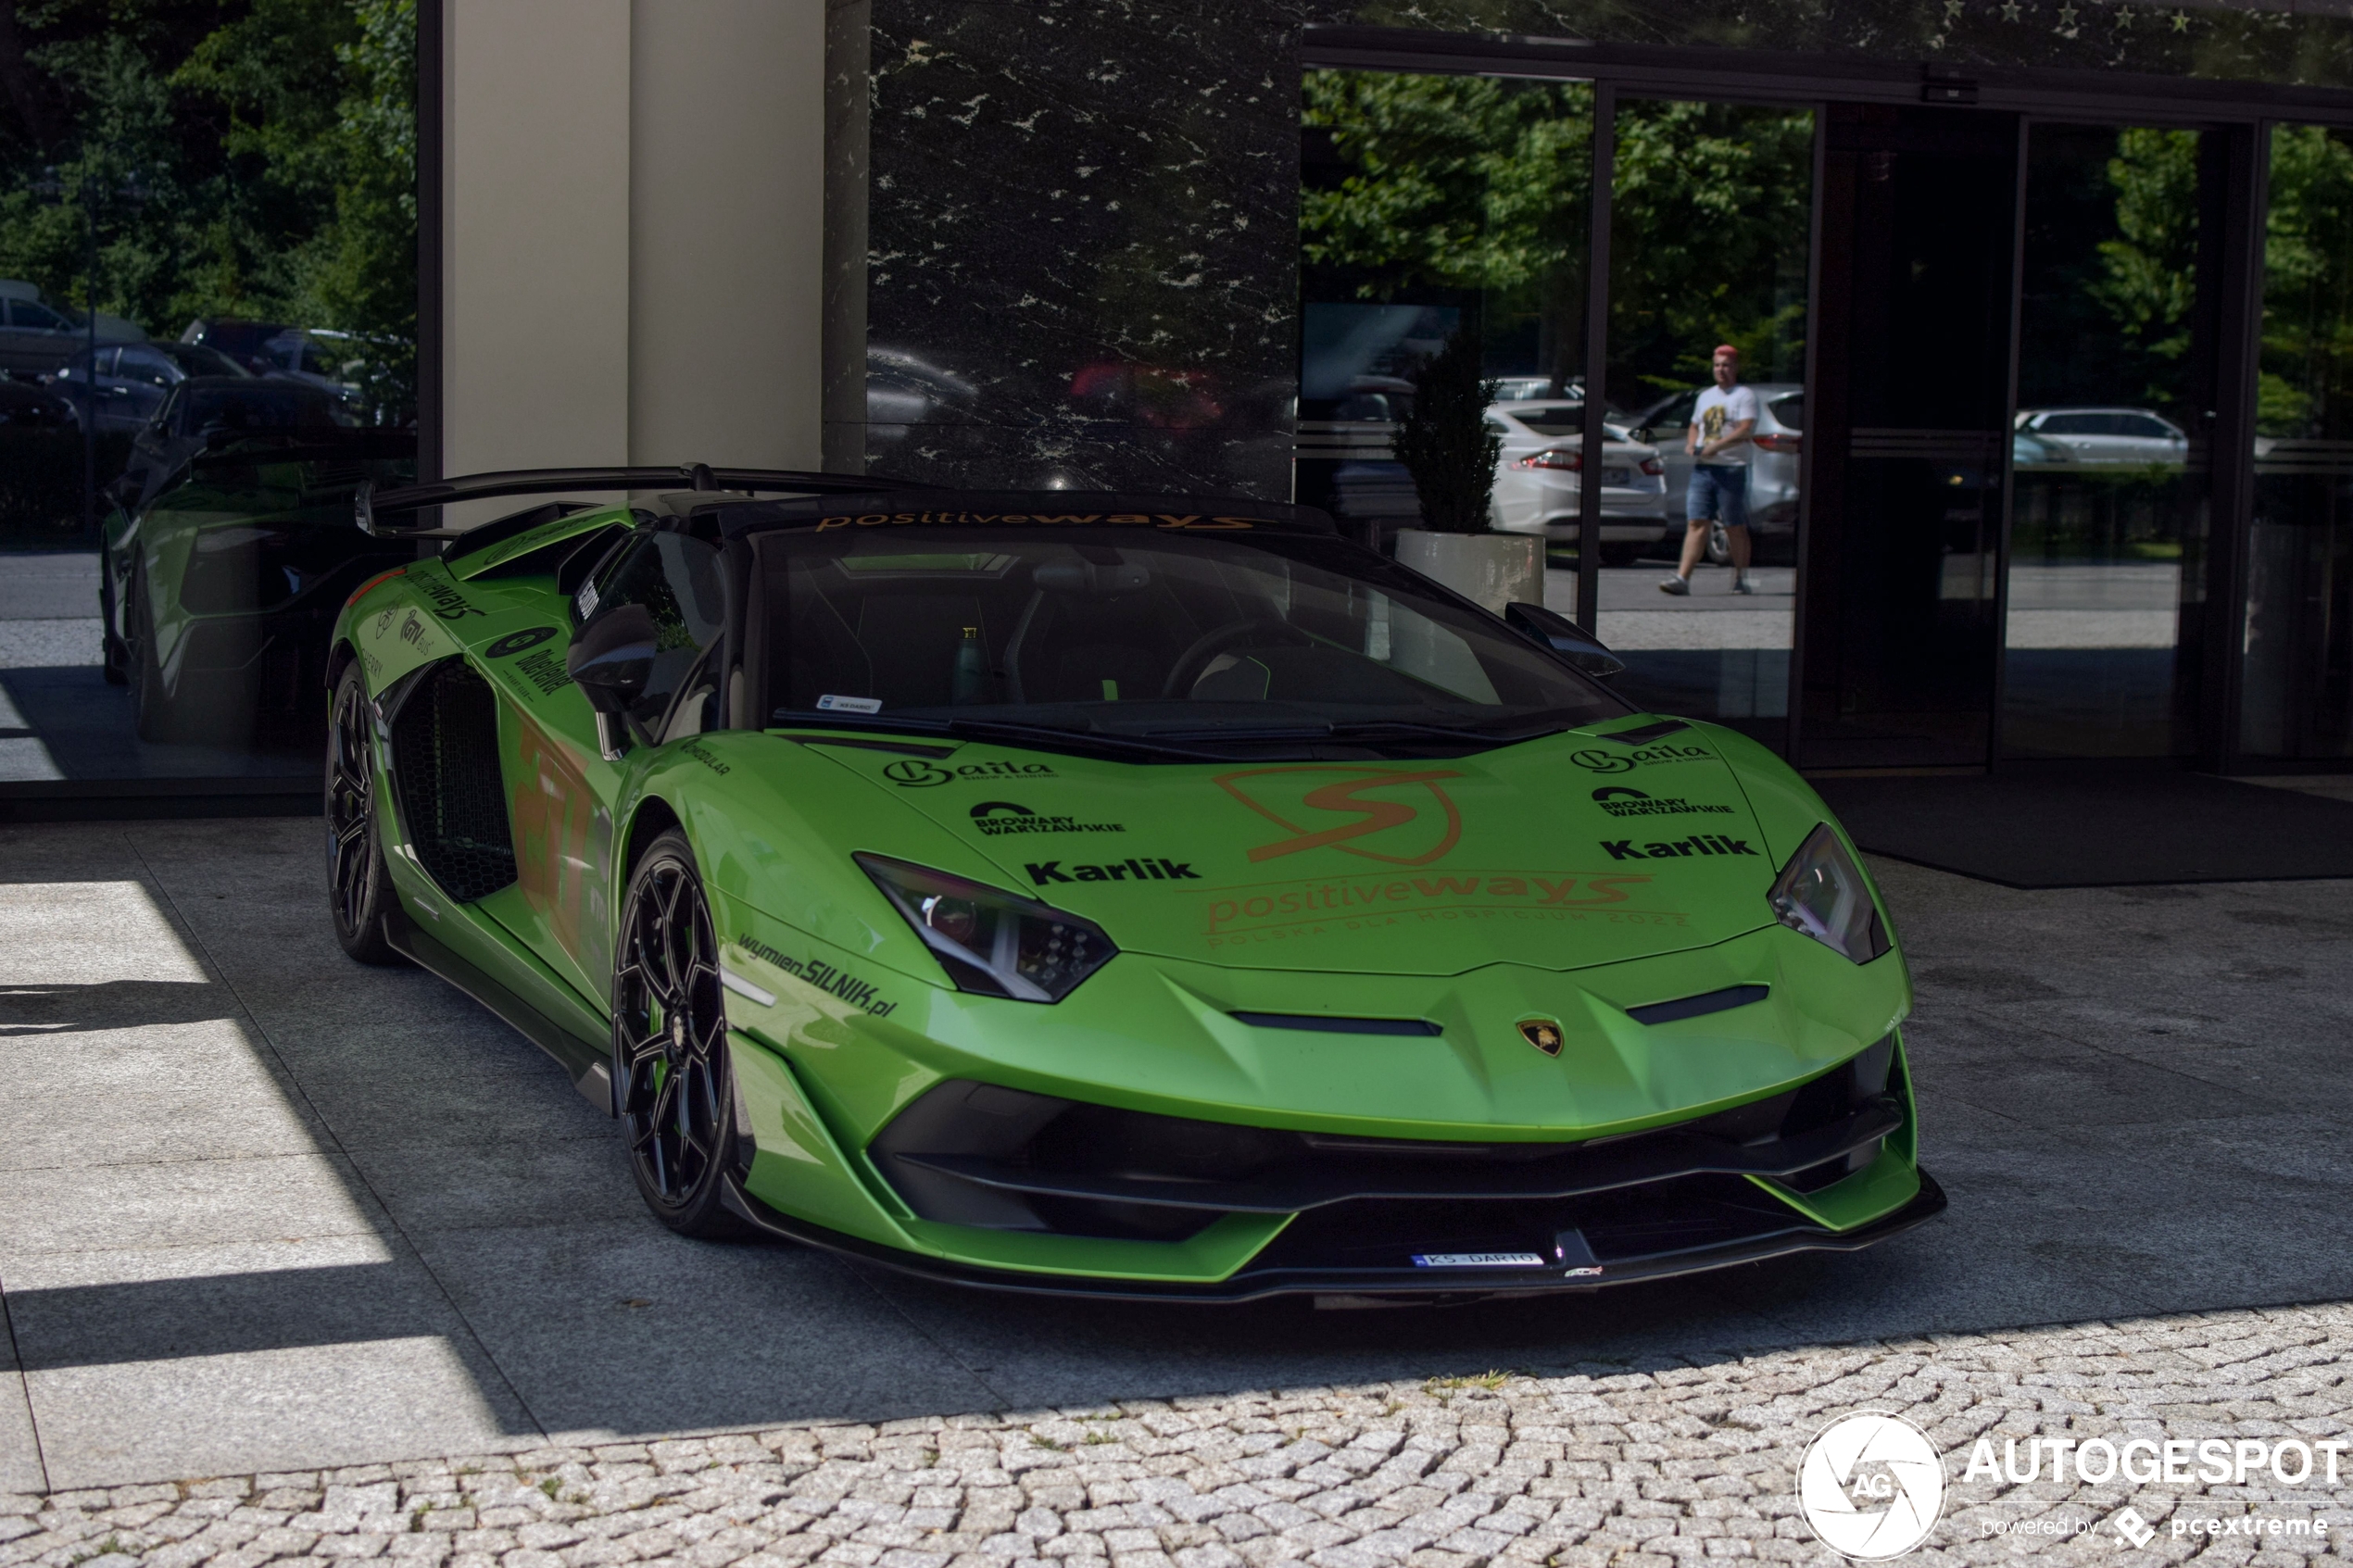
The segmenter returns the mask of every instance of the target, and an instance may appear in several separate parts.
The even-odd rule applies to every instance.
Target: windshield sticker
[[[1616,773],[1633,770],[1637,767],[1709,759],[1713,754],[1701,747],[1686,745],[1663,745],[1644,748],[1626,755],[1593,748],[1582,749],[1569,754],[1569,760],[1583,769],[1598,773]]]
[[[1682,926],[1689,917],[1680,912],[1620,909],[1654,879],[1643,874],[1500,871],[1477,871],[1402,878],[1377,872],[1209,890],[1204,933],[1212,948],[1327,934],[1475,919],[1630,922]]]
[[[585,620],[594,612],[599,601],[599,595],[593,581],[584,583],[577,594],[575,600],[580,617]]]
[[[1083,822],[1072,816],[1040,814],[1026,807],[1005,801],[986,801],[973,807],[969,814],[976,830],[984,836],[1002,836],[1023,834],[1095,833],[1126,833],[1125,824],[1111,822]]]
[[[1040,886],[1054,883],[1144,881],[1149,880],[1200,880],[1199,873],[1192,870],[1190,863],[1149,857],[1099,864],[1074,864],[1065,871],[1061,860],[1027,863],[1025,868],[1033,884]]]
[[[1031,779],[1055,776],[1052,768],[1045,763],[1000,761],[962,764],[950,770],[927,760],[907,760],[890,763],[882,770],[882,775],[901,787],[929,787],[958,781],[970,782],[1013,779]]]
[[[507,634],[488,645],[484,650],[484,658],[503,659],[534,647],[559,634],[557,627],[542,626]]]
[[[866,714],[878,713],[884,706],[879,699],[831,694],[824,694],[818,698],[815,707],[818,711],[841,711]]]
[[[925,511],[921,512],[873,513],[828,517],[816,523],[820,532],[849,526],[867,527],[920,524],[988,524],[1140,526],[1172,530],[1246,530],[1262,526],[1281,526],[1273,520],[1259,517],[1189,514],[1151,514],[1137,512],[1056,514],[1012,512]]]
[[[736,938],[736,945],[747,953],[873,1017],[886,1017],[895,1010],[896,1003],[880,999],[876,985],[838,969],[820,959],[795,960],[745,934]]]
[[[1213,781],[1246,807],[1287,831],[1290,836],[1250,848],[1247,859],[1255,863],[1321,847],[1401,866],[1421,866],[1441,859],[1456,846],[1461,833],[1461,813],[1439,782],[1466,776],[1458,770],[1376,769],[1342,764],[1252,769],[1218,775]],[[1405,798],[1371,798],[1369,791],[1400,790]]]
[[[1627,786],[1604,786],[1592,792],[1592,798],[1610,816],[1619,818],[1670,814],[1736,814],[1734,807],[1692,802],[1679,797],[1655,797]]]

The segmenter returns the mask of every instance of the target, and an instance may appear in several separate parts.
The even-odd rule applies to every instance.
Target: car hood
[[[1122,949],[1233,967],[1395,974],[1455,974],[1502,960],[1559,971],[1714,944],[1772,921],[1765,899],[1777,866],[1736,778],[1705,733],[1680,722],[1634,720],[1501,747],[1473,757],[1422,760],[1237,762],[1222,766],[1142,764],[973,744],[927,759],[853,746],[813,747],[929,819],[1000,869],[1002,885],[1098,922]]]

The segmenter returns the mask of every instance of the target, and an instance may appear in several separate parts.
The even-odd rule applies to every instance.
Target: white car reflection
[[[2183,429],[2149,409],[2130,408],[2060,408],[2020,410],[2015,427],[2065,452],[2072,462],[2087,465],[2181,466],[2186,461],[2188,439]]]
[[[1582,401],[1528,399],[1491,404],[1486,421],[1503,444],[1490,513],[1496,529],[1572,540],[1579,535],[1583,464]],[[1668,533],[1666,472],[1655,447],[1627,439],[1623,428],[1609,420],[1601,462],[1602,502],[1601,558],[1609,565],[1630,565]]]

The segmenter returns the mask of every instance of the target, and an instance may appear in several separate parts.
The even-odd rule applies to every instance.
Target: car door
[[[613,958],[610,891],[617,878],[616,809],[635,756],[609,760],[600,748],[593,712],[577,687],[563,680],[562,643],[551,636],[544,647],[518,647],[512,657],[486,659],[513,721],[505,760],[512,806],[522,914],[495,910],[521,940],[600,1007],[609,1005]],[[571,601],[573,640],[619,617],[642,617],[651,624],[656,651],[648,689],[632,713],[640,743],[662,735],[670,710],[724,627],[724,599],[717,548],[676,532],[643,528],[610,551]]]
[[[143,345],[123,346],[114,363],[111,375],[100,378],[105,392],[101,408],[102,428],[135,431],[144,426],[159,408],[170,389],[185,377],[176,365],[164,355]]]
[[[1682,518],[1694,459],[1686,450],[1686,438],[1700,392],[1694,388],[1659,408],[1645,428],[1648,435],[1637,435],[1656,447],[1666,475],[1666,514],[1671,519]]]
[[[35,301],[13,298],[6,300],[6,331],[0,332],[0,364],[8,370],[53,372],[65,367],[83,343],[68,320],[48,307]]]

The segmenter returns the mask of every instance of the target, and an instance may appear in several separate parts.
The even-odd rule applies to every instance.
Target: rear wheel
[[[1711,522],[1709,529],[1705,549],[1705,557],[1710,563],[1720,566],[1730,564],[1732,558],[1727,533],[1723,524]]]
[[[326,759],[324,794],[331,915],[337,940],[348,956],[369,965],[399,965],[408,961],[384,937],[384,917],[394,899],[377,826],[372,715],[359,666],[354,662],[339,679],[333,707]]]
[[[744,1234],[746,1226],[723,1202],[726,1170],[735,1158],[734,1098],[715,935],[690,847],[674,828],[656,837],[635,867],[623,904],[616,954],[611,1066],[615,1101],[640,1194],[658,1219],[681,1235],[712,1240]]]

